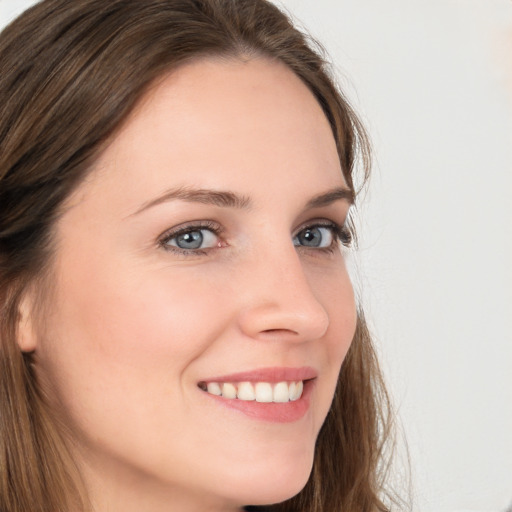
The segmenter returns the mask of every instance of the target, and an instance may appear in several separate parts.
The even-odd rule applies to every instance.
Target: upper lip
[[[211,378],[203,379],[202,382],[265,382],[274,383],[286,381],[300,381],[309,380],[317,377],[317,372],[311,367],[303,366],[305,367],[273,367],[261,368],[249,371],[239,372],[227,375],[216,376]]]

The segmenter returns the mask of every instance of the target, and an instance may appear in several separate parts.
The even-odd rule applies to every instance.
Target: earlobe
[[[20,302],[18,313],[17,336],[16,338],[18,345],[22,352],[33,352],[36,348],[36,337],[33,322],[32,309],[32,301],[28,293]]]

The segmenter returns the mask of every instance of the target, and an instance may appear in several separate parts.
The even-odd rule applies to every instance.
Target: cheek
[[[348,276],[345,276],[339,295],[338,301],[336,303],[336,308],[333,312],[331,317],[332,329],[337,335],[337,341],[333,343],[332,349],[334,353],[333,356],[341,365],[351,345],[355,332],[357,321],[357,311],[353,289]]]
[[[327,269],[315,269],[309,273],[308,278],[312,290],[327,312],[329,319],[329,327],[323,339],[318,342],[322,344],[322,372],[325,376],[317,390],[318,415],[317,432],[318,432],[329,410],[333,398],[341,367],[352,342],[355,332],[357,320],[357,311],[354,293],[350,278],[341,259]]]
[[[50,382],[60,401],[68,405],[72,414],[81,415],[80,402],[84,401],[92,406],[107,407],[121,410],[122,403],[133,409],[159,406],[159,397],[180,396],[174,393],[189,365],[209,347],[221,327],[220,316],[216,313],[222,306],[220,297],[212,296],[212,287],[202,280],[190,280],[176,272],[170,278],[170,272],[143,272],[121,262],[111,267],[106,266],[104,261],[97,265],[91,260],[86,271],[76,271],[76,265],[69,263],[58,269],[60,278],[53,309],[44,338],[38,352],[45,381]],[[148,402],[147,396],[155,397],[153,406]],[[214,311],[212,304],[218,305]]]
[[[91,347],[101,349],[108,354],[129,355],[138,351],[151,354],[162,349],[193,352],[195,347],[194,340],[201,341],[193,335],[202,325],[207,326],[215,318],[210,307],[218,297],[212,297],[212,289],[201,279],[187,279],[187,275],[160,269],[135,268],[120,261],[115,268],[108,268],[103,261],[89,272],[65,279],[71,272],[62,271],[64,285],[61,290],[58,306],[61,321],[68,323],[76,336],[86,338]]]
[[[316,283],[315,294],[321,301],[329,317],[328,348],[333,361],[341,363],[345,355],[349,348],[354,335],[357,319],[357,310],[354,292],[350,277],[347,271],[343,259],[337,265],[328,272],[324,272],[316,275]]]
[[[90,262],[89,272],[74,273],[71,265],[60,269],[61,282],[55,298],[54,310],[38,354],[39,358],[38,373],[51,399],[81,446],[91,448],[95,454],[109,454],[118,460],[177,478],[161,459],[161,454],[166,453],[186,462],[183,449],[193,441],[184,435],[184,430],[192,432],[199,421],[191,422],[191,392],[196,389],[195,382],[191,385],[194,364],[212,347],[229,318],[230,305],[222,301],[216,287],[204,279],[190,279],[183,273],[165,271],[137,272],[130,266],[118,265],[117,269],[96,267]]]
[[[334,287],[332,282],[326,284],[326,294],[325,294],[330,322],[327,340],[327,356],[329,360],[329,369],[331,376],[331,388],[328,396],[333,397],[341,367],[353,340],[356,328],[357,320],[357,310],[353,288],[348,274],[343,268],[335,282],[339,285]]]

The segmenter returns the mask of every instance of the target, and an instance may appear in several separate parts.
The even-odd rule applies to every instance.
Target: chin
[[[283,502],[297,495],[305,486],[310,476],[310,471],[306,475],[299,479],[299,478],[290,479],[286,481],[281,480],[277,485],[275,479],[265,487],[263,485],[257,490],[260,492],[252,492],[245,501],[246,505],[251,505],[255,506],[260,505],[269,505]]]
[[[278,487],[274,484],[257,495],[250,503],[250,505],[269,505],[283,502],[295,496],[304,488],[308,481],[310,475],[309,471],[306,476],[303,478],[288,482]]]
[[[305,460],[297,461],[291,465],[290,461],[283,460],[271,465],[267,465],[266,469],[257,474],[253,471],[240,471],[238,489],[240,491],[239,501],[247,505],[268,505],[282,502],[291,498],[300,492],[305,486],[310,476],[314,457],[310,456]],[[245,476],[243,483],[239,481]]]

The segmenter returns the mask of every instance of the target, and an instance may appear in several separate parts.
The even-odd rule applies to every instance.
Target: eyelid
[[[170,252],[189,255],[199,255],[204,253],[213,248],[195,249],[183,249],[176,246],[167,245],[167,242],[175,238],[184,233],[197,230],[208,230],[215,234],[218,238],[223,233],[224,227],[216,222],[209,220],[201,220],[199,221],[190,221],[166,230],[163,234],[158,237],[157,242],[159,246]]]
[[[316,219],[308,220],[295,229],[293,235],[294,237],[299,233],[305,229],[306,229],[318,226],[321,227],[332,227],[336,231],[340,231],[346,228],[347,221],[342,224],[334,220],[325,218],[318,218]]]
[[[339,227],[339,224],[335,221],[323,218],[316,219],[312,219],[304,222],[294,230],[293,236],[295,236],[299,233],[305,229],[317,226],[324,227]]]

